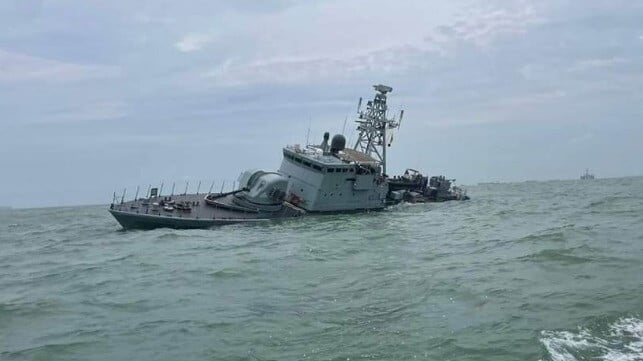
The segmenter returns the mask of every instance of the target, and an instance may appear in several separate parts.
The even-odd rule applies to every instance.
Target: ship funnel
[[[331,153],[336,154],[336,153],[345,149],[346,139],[343,135],[339,134],[337,134],[333,136],[330,149]]]

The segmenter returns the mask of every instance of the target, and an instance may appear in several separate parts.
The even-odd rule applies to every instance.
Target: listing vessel
[[[368,101],[365,110],[361,111],[361,97],[358,107],[358,139],[353,149],[346,148],[346,138],[339,133],[331,138],[327,131],[319,145],[293,145],[284,147],[282,163],[277,171],[248,170],[240,175],[237,188],[231,192],[180,194],[162,195],[162,189],[150,188],[143,199],[136,195],[132,201],[125,201],[125,191],[119,202],[114,199],[109,211],[125,229],[148,229],[161,227],[176,228],[206,228],[218,225],[245,222],[260,222],[280,218],[299,217],[308,213],[332,213],[380,210],[390,204],[389,184],[386,175],[386,162],[387,132],[399,127],[403,114],[401,110],[399,117],[387,118],[387,95],[393,88],[383,85],[375,85],[376,94],[373,100]]]

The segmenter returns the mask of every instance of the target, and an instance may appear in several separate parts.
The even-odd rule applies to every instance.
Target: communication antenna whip
[[[404,111],[403,108],[400,112],[400,114],[398,122],[399,123],[398,126],[398,130],[400,129],[402,121],[404,115]]]
[[[342,133],[340,134],[344,135],[345,130],[348,116],[346,116],[344,122],[342,130]]]

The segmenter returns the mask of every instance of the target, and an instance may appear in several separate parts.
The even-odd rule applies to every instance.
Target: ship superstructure
[[[375,85],[376,94],[374,100],[368,102],[366,112],[359,111],[358,125],[359,139],[354,149],[346,148],[346,138],[340,134],[335,135],[329,142],[330,134],[326,132],[320,145],[308,145],[304,147],[295,145],[283,147],[283,158],[280,168],[275,172],[252,170],[243,172],[239,178],[238,189],[228,192],[200,194],[187,194],[164,196],[155,188],[144,197],[125,202],[123,196],[120,202],[114,200],[110,208],[112,214],[124,228],[154,228],[159,227],[182,228],[205,228],[221,224],[261,221],[278,218],[296,217],[308,213],[347,212],[382,209],[387,205],[388,183],[385,175],[386,153],[386,130],[398,127],[400,122],[386,118],[386,95],[393,89],[383,85]]]
[[[594,174],[589,173],[589,169],[586,169],[584,175],[583,173],[580,177],[581,180],[591,180],[595,179],[595,178]]]
[[[297,146],[288,146],[283,149],[283,160],[278,172],[289,179],[288,201],[310,212],[327,212],[350,211],[380,209],[386,207],[386,198],[388,191],[388,186],[382,173],[382,163],[366,154],[352,149],[345,148],[346,138],[342,135],[338,134],[333,137],[330,144],[328,144],[329,133],[325,133],[322,143],[318,146],[308,146],[304,148]]]

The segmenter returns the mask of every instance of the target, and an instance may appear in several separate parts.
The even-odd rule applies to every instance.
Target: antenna
[[[353,148],[373,157],[381,162],[382,166],[382,174],[386,175],[386,166],[387,130],[392,130],[399,127],[399,122],[394,119],[388,119],[386,115],[388,110],[387,101],[387,93],[392,92],[392,88],[385,85],[379,84],[373,86],[377,93],[372,101],[367,101],[367,106],[365,111],[360,111],[362,99],[360,98],[358,109],[357,131],[359,132],[358,139]]]
[[[401,127],[401,125],[404,114],[404,110],[402,109],[400,112],[398,123],[398,131]]]
[[[359,114],[361,109],[362,100],[362,96],[361,98],[360,96],[357,109],[357,113]]]
[[[344,135],[347,121],[348,116],[346,116],[343,124],[342,133],[340,134]]]

